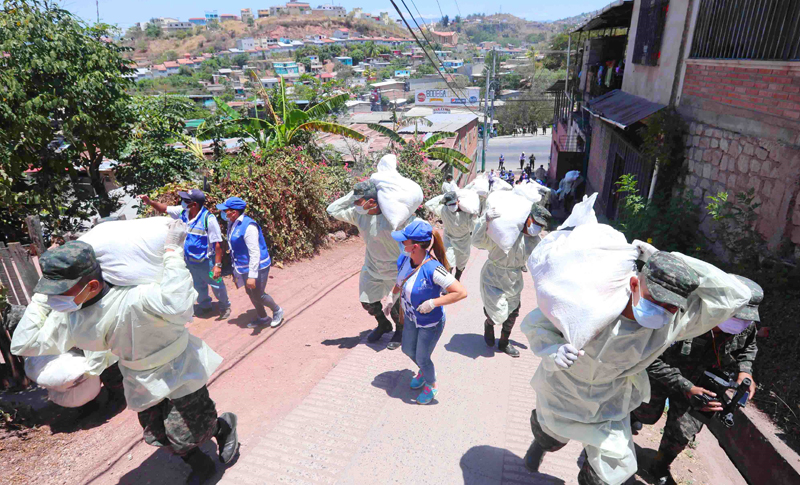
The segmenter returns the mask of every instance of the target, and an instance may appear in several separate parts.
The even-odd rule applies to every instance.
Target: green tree
[[[163,53],[163,55],[167,61],[171,61],[173,62],[177,60],[179,56],[177,52],[173,50],[169,50]]]
[[[443,27],[447,27],[448,26],[450,22],[449,17],[448,15],[444,15],[441,19],[441,21],[440,22]]]
[[[253,18],[251,17],[250,19],[249,17],[247,23],[248,27],[252,27],[251,28],[255,26],[255,22]]]
[[[244,53],[240,53],[233,57],[233,61],[232,59],[233,64],[239,66],[240,68],[247,64],[250,59],[248,55]]]
[[[145,33],[147,37],[152,38],[161,38],[163,35],[163,31],[159,25],[153,23],[149,23],[146,28]]]
[[[195,175],[200,161],[185,151],[178,150],[171,145],[182,138],[181,134],[185,127],[185,121],[195,109],[194,103],[186,98],[171,96],[137,96],[133,98],[132,109],[135,116],[130,140],[120,160],[122,162],[117,171],[117,178],[122,185],[131,187],[131,193],[148,193],[164,185],[181,180],[189,180]]]
[[[473,161],[457,150],[449,148],[435,146],[438,141],[444,139],[456,136],[458,134],[451,132],[442,132],[434,134],[422,142],[420,139],[416,130],[411,141],[407,141],[399,134],[395,131],[385,126],[374,123],[370,123],[366,125],[371,129],[386,136],[403,151],[412,145],[417,148],[419,152],[428,158],[441,161],[440,167],[449,166],[453,167],[464,173],[469,171],[469,166]],[[419,124],[414,123],[416,127]]]
[[[20,179],[24,171],[33,168],[51,176],[54,184],[62,181],[66,172],[76,175],[75,168],[87,174],[95,193],[91,202],[101,215],[108,215],[115,205],[108,195],[99,168],[104,157],[115,159],[128,136],[131,116],[129,91],[135,83],[128,76],[134,71],[123,54],[130,49],[118,45],[110,39],[114,33],[108,25],[99,24],[89,27],[68,12],[48,2],[7,0],[0,14],[0,52],[14,53],[0,58],[0,197],[4,205],[17,201],[20,194],[9,190],[12,184]],[[49,190],[45,180],[37,180],[35,189],[50,213],[59,218],[63,204],[63,194]]]

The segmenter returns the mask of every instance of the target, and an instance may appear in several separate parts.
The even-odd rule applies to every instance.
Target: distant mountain
[[[464,21],[457,23],[451,23],[445,30],[455,31],[459,32],[471,42],[476,43],[490,41],[518,46],[522,44],[544,45],[554,36],[578,25],[590,17],[592,13],[586,13],[579,15],[554,21],[543,22],[526,20],[510,14],[498,14],[487,16],[468,16]]]

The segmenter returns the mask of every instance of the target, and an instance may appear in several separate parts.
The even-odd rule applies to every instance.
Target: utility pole
[[[99,0],[96,0],[96,8],[97,22],[99,25]]]
[[[491,107],[489,113],[490,113],[489,128],[488,126],[489,132],[489,138],[491,138],[491,133],[493,130],[493,117],[494,109],[495,91],[492,87],[491,96]],[[495,76],[496,57],[493,55],[492,76],[492,86],[494,81],[493,80]]]
[[[485,167],[486,147],[488,135],[487,126],[488,119],[487,115],[489,108],[489,91],[491,83],[491,79],[487,78],[485,84],[484,118],[483,131],[482,156],[482,160],[481,171],[485,173]],[[495,77],[494,76],[494,61],[495,57],[494,52],[494,46],[492,52],[493,65],[491,73],[491,78]]]

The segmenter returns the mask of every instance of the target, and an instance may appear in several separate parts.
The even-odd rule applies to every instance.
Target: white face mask
[[[81,290],[76,296],[54,295],[48,295],[47,304],[55,311],[66,313],[77,311],[81,308],[82,304],[79,305],[75,303],[74,299],[82,293],[88,284],[81,289]]]
[[[181,203],[181,205],[182,209],[186,210],[188,208],[188,204],[187,202],[182,200]]]
[[[366,215],[370,212],[362,206],[355,206],[356,213],[362,215]]]
[[[719,325],[718,327],[724,332],[730,334],[738,334],[746,330],[753,321],[743,320],[738,318],[732,317]]]
[[[659,329],[668,324],[672,319],[673,315],[666,309],[642,297],[640,283],[639,287],[639,302],[635,305],[632,308],[635,319],[641,326],[652,329]]]
[[[527,231],[528,235],[532,236],[536,236],[537,235],[542,231],[542,227],[533,223],[532,223],[527,226]]]
[[[449,211],[453,212],[457,212],[458,208],[458,205],[456,204],[452,204],[454,205],[448,205],[446,206]]]

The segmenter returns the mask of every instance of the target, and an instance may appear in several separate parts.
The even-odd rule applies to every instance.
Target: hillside
[[[581,15],[549,22],[530,21],[508,14],[498,14],[487,16],[469,16],[466,22],[451,23],[448,30],[454,30],[466,35],[470,42],[477,43],[488,41],[498,42],[502,44],[512,44],[518,46],[522,44],[544,44],[555,35],[579,24],[592,14],[586,13]]]
[[[286,37],[294,39],[301,39],[310,35],[318,35],[331,36],[336,29],[345,27],[366,36],[407,36],[407,31],[395,25],[384,25],[362,19],[332,18],[321,18],[282,17],[274,18],[257,19],[253,27],[249,27],[246,23],[235,21],[222,23],[218,30],[207,30],[197,27],[195,31],[177,35],[173,34],[155,39],[147,37],[143,31],[132,36],[130,31],[126,37],[126,44],[134,49],[132,57],[136,59],[147,59],[153,61],[164,58],[165,53],[172,51],[181,56],[185,53],[195,55],[205,52],[214,52],[235,47],[237,39],[251,37]]]

